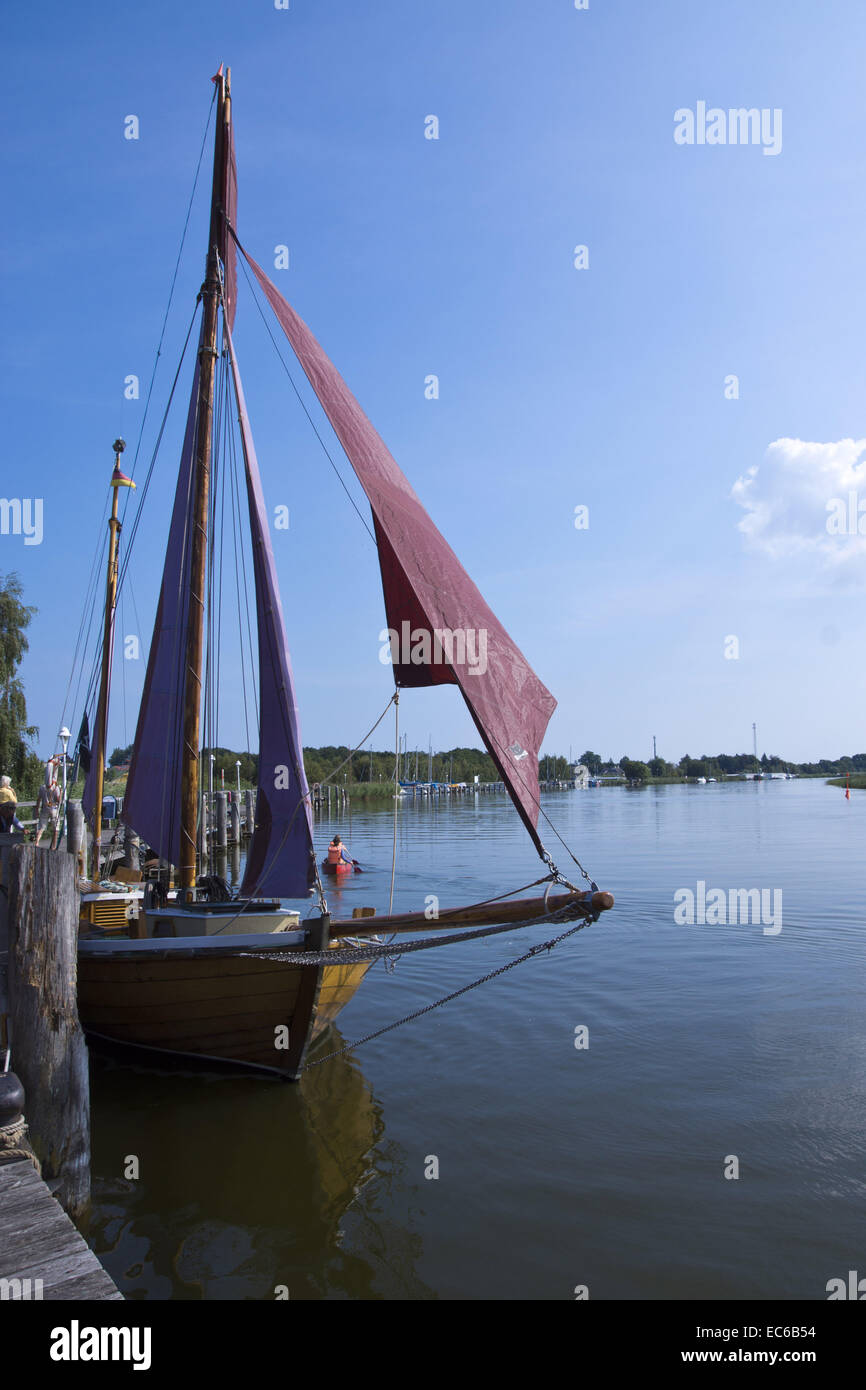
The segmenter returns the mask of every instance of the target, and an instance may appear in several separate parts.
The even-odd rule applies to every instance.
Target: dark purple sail
[[[315,879],[310,797],[303,762],[298,713],[284,623],[257,461],[230,329],[226,321],[225,330],[229,348],[245,462],[256,597],[259,664],[259,701],[260,715],[258,781],[255,830],[249,846],[241,895],[295,898],[306,896]]]
[[[196,365],[158,605],[123,808],[123,819],[161,858],[175,865],[180,863],[182,743],[192,530],[191,519],[191,491],[197,424],[199,369]]]

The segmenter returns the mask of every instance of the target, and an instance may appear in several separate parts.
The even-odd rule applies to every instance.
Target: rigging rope
[[[352,505],[374,545],[378,543],[365,518],[354,499],[343,477],[325,443],[302,396],[276,341],[260,304],[243,256],[239,259],[252,296],[278,358],[291,384],[297,398],[329,462]],[[235,240],[233,229],[229,228]]]
[[[392,913],[397,849],[397,831],[399,796],[398,786],[399,760],[399,687],[395,692],[394,698],[395,716],[395,765],[394,788],[393,827],[393,840],[389,903],[389,915]]]
[[[135,470],[138,459],[165,334],[192,209],[212,115],[216,100],[216,85],[215,85],[200,149],[191,192],[170,287],[169,294],[158,342],[154,364],[146,397],[139,435],[131,466],[130,477],[134,478]],[[127,495],[124,500],[121,524],[125,521],[126,513],[130,500]]]
[[[334,1059],[407,1023],[423,1016],[507,972],[544,951],[549,951],[569,937],[584,929],[592,918],[590,917],[552,939],[536,945],[522,955],[487,974],[390,1024],[371,1033],[307,1065],[306,1071]],[[474,937],[490,935],[510,928],[501,927],[487,929],[459,937],[443,938],[430,942],[412,943],[396,950],[390,946],[382,948],[393,956],[416,949],[425,949],[432,945],[447,944],[455,940],[465,940]],[[529,922],[510,926],[529,925]],[[548,920],[556,920],[555,913]]]
[[[391,706],[398,698],[398,691],[391,697],[382,713],[371,728],[355,748],[351,750],[346,758],[330,773],[322,779],[320,785],[327,785],[352,758],[363,746],[366,741],[372,734],[386,716]]]

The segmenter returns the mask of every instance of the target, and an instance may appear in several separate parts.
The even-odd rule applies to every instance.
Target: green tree
[[[591,775],[595,775],[600,771],[602,764],[602,758],[597,754],[588,749],[580,757],[578,761],[582,764],[586,766]]]
[[[27,722],[26,701],[22,684],[17,674],[21,661],[30,647],[25,632],[37,610],[22,603],[23,588],[15,573],[0,577],[0,771],[11,777],[14,788],[21,798],[33,796],[44,774],[42,762],[28,745],[38,734],[38,729]]]
[[[649,780],[651,776],[650,769],[647,764],[640,761],[634,761],[626,758],[620,759],[620,765],[625,776],[628,781],[642,783]]]

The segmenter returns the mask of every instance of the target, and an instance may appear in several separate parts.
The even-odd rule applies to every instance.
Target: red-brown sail
[[[375,523],[395,679],[398,686],[426,686],[443,683],[458,683],[477,727],[539,851],[543,848],[538,836],[538,752],[556,702],[502,626],[423,507],[392,455],[312,333],[242,246],[238,244],[271,305],[282,328],[333,427],[371,504]]]

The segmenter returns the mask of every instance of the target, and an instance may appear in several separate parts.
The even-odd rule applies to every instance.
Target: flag
[[[131,478],[127,477],[120,469],[118,465],[115,465],[110,484],[110,486],[115,488],[122,487],[129,487],[135,489],[136,485]]]
[[[76,745],[75,758],[86,775],[89,771],[91,764],[91,753],[89,741],[89,723],[86,712],[83,716]]]

